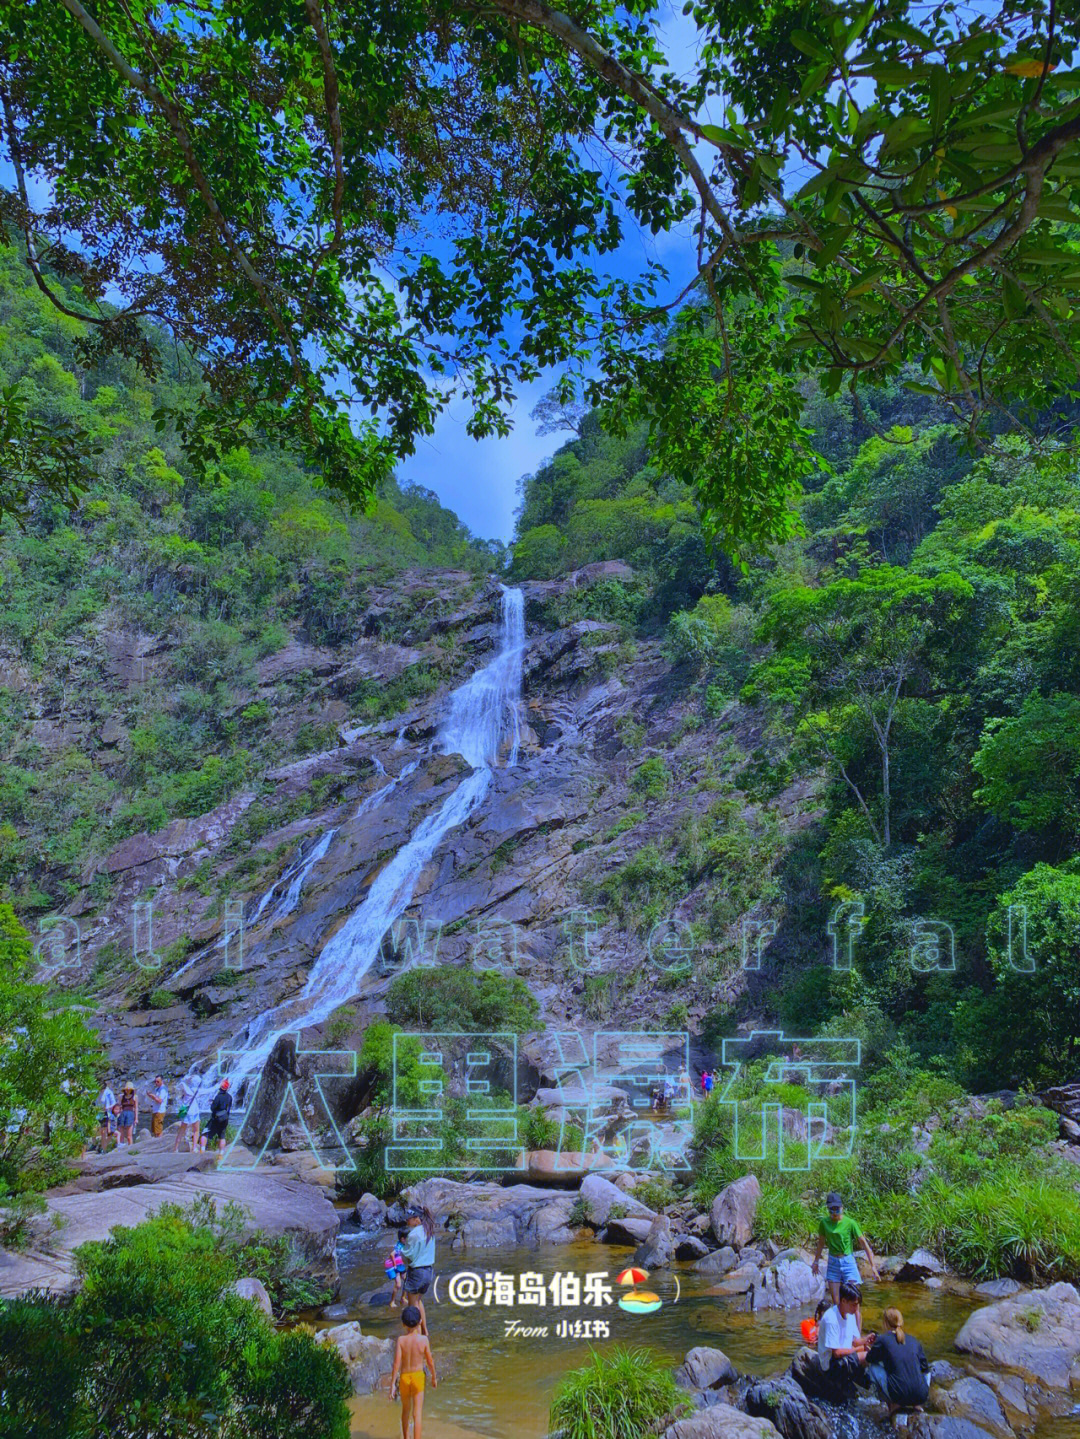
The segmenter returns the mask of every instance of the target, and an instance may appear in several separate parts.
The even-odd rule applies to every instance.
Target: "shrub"
[[[169,1008],[177,1002],[176,995],[168,989],[163,987],[158,987],[150,992],[147,1002],[149,1008],[157,1010]]]
[[[692,1402],[677,1386],[670,1371],[656,1361],[648,1349],[616,1346],[607,1357],[593,1351],[589,1363],[566,1374],[556,1389],[550,1410],[549,1427],[564,1434],[566,1439],[622,1439],[651,1432],[651,1426],[662,1418],[689,1410]]]
[[[445,1031],[491,1032],[505,1030],[522,1033],[535,1028],[540,1006],[523,980],[517,976],[508,977],[493,971],[476,972],[451,966],[412,968],[393,979],[386,996],[387,1017],[393,1024]]]
[[[666,796],[671,786],[672,776],[664,760],[657,755],[644,760],[635,770],[630,780],[631,788],[634,792],[647,798],[660,799]]]
[[[0,1370],[4,1375],[5,1433],[65,1439],[110,1434],[147,1437],[212,1434],[222,1439],[291,1439],[300,1432],[312,1439],[348,1439],[348,1372],[333,1347],[317,1345],[308,1333],[277,1332],[255,1304],[228,1291],[243,1252],[222,1241],[222,1235],[172,1207],[133,1229],[117,1227],[108,1240],[82,1245],[75,1253],[82,1288],[73,1296],[30,1295],[0,1307]]]

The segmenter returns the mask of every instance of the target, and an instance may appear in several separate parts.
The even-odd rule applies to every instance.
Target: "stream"
[[[677,1366],[688,1349],[700,1344],[722,1348],[739,1372],[765,1376],[785,1367],[801,1343],[802,1310],[747,1312],[739,1300],[719,1299],[707,1293],[716,1280],[682,1263],[652,1274],[648,1285],[665,1301],[657,1313],[636,1315],[615,1308],[459,1308],[447,1301],[446,1284],[455,1271],[539,1272],[549,1281],[559,1270],[579,1275],[607,1269],[610,1281],[631,1259],[633,1251],[587,1241],[537,1250],[491,1249],[455,1254],[439,1244],[439,1303],[428,1296],[428,1319],[436,1365],[445,1355],[448,1375],[425,1401],[425,1435],[440,1439],[546,1439],[551,1397],[561,1374],[585,1361],[590,1341],[556,1335],[559,1318],[602,1316],[610,1325],[610,1338],[590,1342],[602,1352],[617,1343],[648,1346],[659,1358]],[[930,1359],[957,1357],[951,1343],[976,1301],[911,1283],[867,1287],[863,1324],[880,1327],[880,1311],[889,1303],[902,1308],[909,1330],[921,1340]],[[388,1237],[373,1248],[370,1243],[347,1244],[340,1253],[343,1301],[366,1334],[392,1337],[401,1332],[400,1311],[364,1303],[363,1294],[385,1287],[382,1261],[393,1240]],[[379,1392],[351,1400],[353,1439],[392,1439],[399,1434],[399,1407]],[[893,1432],[875,1420],[881,1408],[858,1404],[850,1409],[833,1411],[837,1439],[873,1439]],[[1080,1439],[1080,1415],[1070,1415],[1038,1427],[1032,1439]],[[508,1317],[530,1327],[548,1326],[547,1337],[506,1336]]]

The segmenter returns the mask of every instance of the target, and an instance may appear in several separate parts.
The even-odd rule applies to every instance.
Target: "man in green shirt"
[[[811,1271],[817,1275],[821,1254],[827,1244],[829,1252],[826,1279],[834,1304],[838,1303],[839,1286],[845,1282],[860,1285],[862,1281],[854,1253],[856,1242],[860,1245],[865,1253],[873,1278],[878,1281],[879,1276],[873,1252],[858,1223],[853,1217],[844,1216],[841,1196],[833,1190],[826,1197],[827,1215],[820,1221],[817,1247]]]

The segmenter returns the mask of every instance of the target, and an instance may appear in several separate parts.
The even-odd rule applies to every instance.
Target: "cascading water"
[[[419,878],[447,834],[463,825],[487,794],[501,752],[505,747],[507,766],[517,765],[520,741],[521,674],[525,640],[523,593],[503,586],[501,638],[495,657],[451,694],[448,713],[434,745],[440,752],[460,754],[472,769],[443,804],[420,823],[408,841],[376,877],[361,904],[322,949],[299,996],[253,1019],[231,1048],[242,1053],[230,1070],[235,1089],[244,1079],[261,1070],[278,1037],[321,1022],[354,995],[378,955],[383,937],[408,906]],[[378,793],[387,794],[397,780]]]

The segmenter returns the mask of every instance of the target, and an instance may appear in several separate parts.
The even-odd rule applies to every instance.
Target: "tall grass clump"
[[[629,1439],[648,1434],[656,1421],[687,1411],[691,1406],[688,1396],[676,1386],[670,1370],[657,1363],[648,1349],[616,1346],[607,1358],[592,1350],[589,1363],[566,1374],[556,1389],[550,1411],[549,1428],[568,1439]]]

